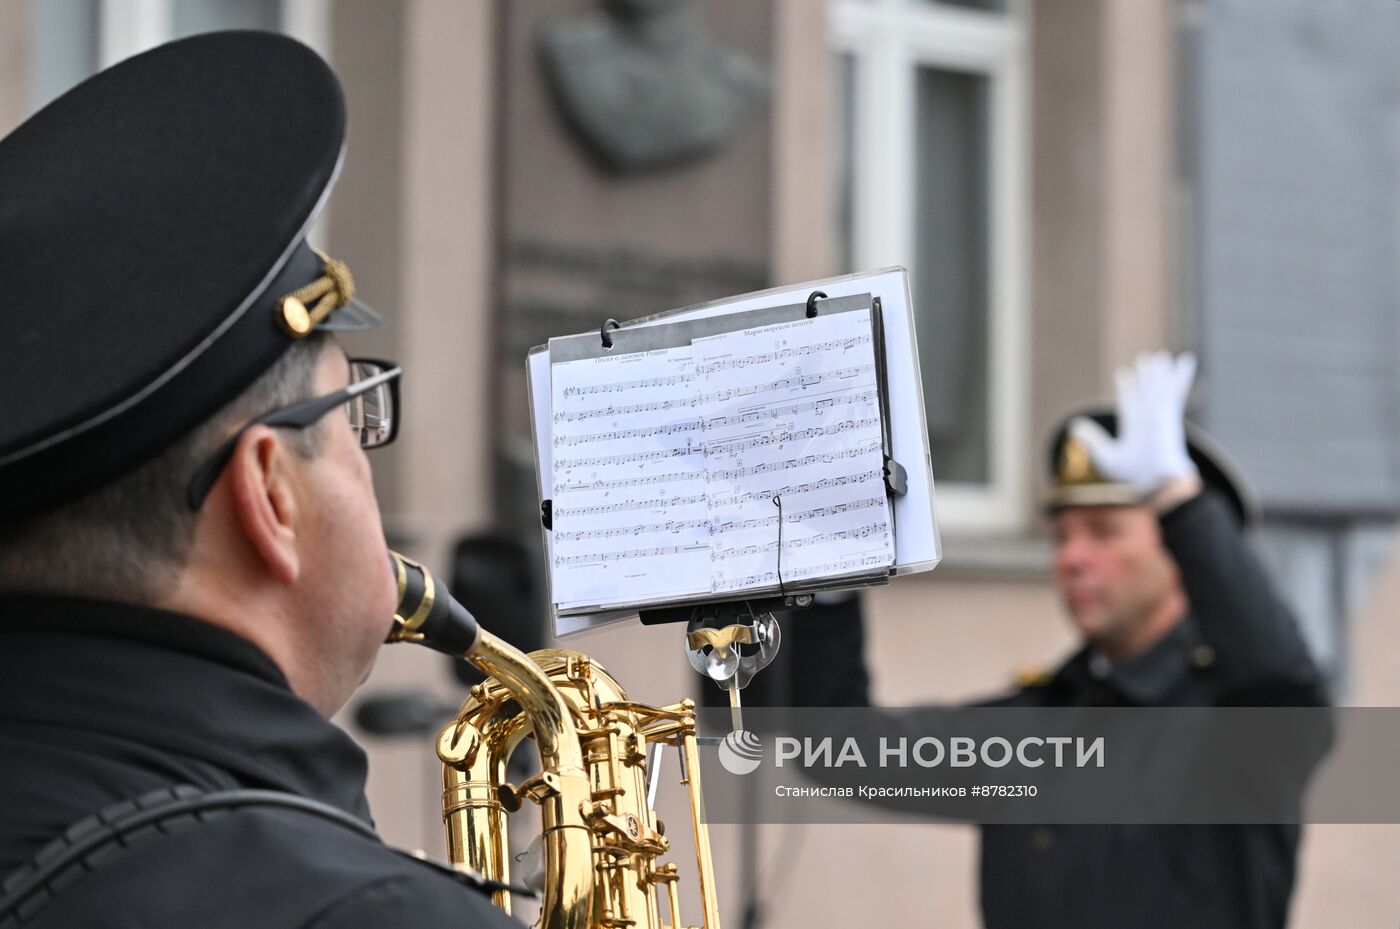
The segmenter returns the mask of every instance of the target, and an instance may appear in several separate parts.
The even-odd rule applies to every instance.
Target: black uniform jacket
[[[981,905],[986,928],[1065,927],[1081,929],[1283,929],[1293,886],[1299,830],[1296,825],[983,825],[980,870]],[[1093,673],[1089,649],[1078,651],[1059,668],[1008,695],[981,703],[987,706],[1324,706],[1327,699],[1324,685],[1288,610],[1278,601],[1262,569],[1247,548],[1225,502],[1210,490],[1167,513],[1161,520],[1162,539],[1179,566],[1191,613],[1149,650],[1100,675]],[[819,676],[804,676],[794,691],[803,706],[838,706],[851,688],[841,681],[863,681],[863,668]],[[892,734],[935,731],[935,724],[919,720],[940,708],[909,708],[860,718],[868,733],[886,725]],[[1307,751],[1316,759],[1325,748],[1327,734],[1310,733]],[[859,655],[857,640],[844,652]]]
[[[165,787],[186,783],[207,791],[249,788],[279,791],[323,801],[368,823],[365,755],[350,737],[295,695],[274,662],[246,640],[193,618],[136,606],[42,597],[0,596],[0,882],[64,829],[108,806]],[[195,826],[130,844],[55,896],[25,926],[230,927],[420,927],[520,926],[492,905],[488,897],[370,838],[314,816],[289,810],[253,808],[227,812]]]
[[[1209,929],[1283,929],[1296,874],[1297,825],[1167,825],[1053,826],[987,825],[982,828],[981,901],[987,929],[1028,926],[1123,927],[1199,927]],[[1162,520],[1163,541],[1179,566],[1192,612],[1156,645],[1100,677],[1092,673],[1089,649],[1081,650],[1050,676],[988,705],[1037,706],[1324,706],[1325,689],[1289,611],[1277,600],[1262,570],[1244,544],[1224,501],[1208,492],[1171,511]]]

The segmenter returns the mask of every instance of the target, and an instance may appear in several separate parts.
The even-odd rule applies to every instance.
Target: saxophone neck
[[[559,692],[529,656],[480,627],[470,612],[464,608],[424,565],[391,550],[389,558],[397,580],[399,601],[387,642],[413,642],[469,661],[512,693],[532,721],[545,767],[583,768],[573,719]]]
[[[564,698],[548,677],[530,657],[503,640],[483,630],[479,635],[467,659],[511,693],[531,721],[544,769],[583,769],[583,759],[574,719]]]

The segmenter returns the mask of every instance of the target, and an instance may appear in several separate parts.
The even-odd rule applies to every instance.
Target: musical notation
[[[776,539],[768,543],[753,544],[736,548],[717,548],[712,550],[712,557],[722,560],[767,553],[776,551],[777,543]]]
[[[873,497],[860,500],[820,507],[784,515],[784,522],[788,524],[799,524],[808,520],[839,515],[882,506],[885,502],[883,497]],[[709,522],[709,535],[720,535],[740,531],[777,525],[777,513],[771,516],[750,518],[742,520],[715,520]]]
[[[809,374],[803,374],[777,380],[762,384],[731,388],[701,395],[699,399],[703,403],[723,402],[738,397],[745,397],[787,389],[794,387],[804,389],[822,384],[828,381],[840,381],[855,377],[874,375],[874,364],[862,365]]]
[[[710,498],[709,504],[712,509],[732,507],[746,502],[770,500],[775,496],[785,497],[798,495],[826,489],[844,487],[850,485],[882,480],[884,475],[882,470],[877,469],[868,471],[798,484],[725,496]]]
[[[575,507],[557,508],[552,511],[555,519],[568,519],[583,516],[608,514],[632,510],[659,509],[670,507],[683,507],[705,502],[705,495],[701,495],[653,498],[642,500],[631,500],[614,503]]]
[[[798,523],[811,519],[837,515],[883,506],[886,502],[884,497],[872,497],[848,502],[815,508],[789,515],[785,514],[785,521],[791,523]]]
[[[784,540],[785,547],[792,548],[800,548],[834,541],[867,539],[879,535],[887,535],[890,527],[882,521],[851,529],[822,533],[790,541]]]
[[[718,572],[711,586],[711,592],[717,593],[733,590],[739,590],[776,583],[782,580],[790,581],[806,577],[854,573],[866,568],[875,567],[887,562],[887,557],[878,554],[864,556],[850,561],[821,563],[790,569],[784,569],[781,580],[776,571],[770,571],[751,574],[726,580],[723,571]]]
[[[858,420],[848,420],[822,427],[814,427],[806,429],[731,441],[703,445],[703,451],[708,456],[731,455],[738,452],[754,448],[783,445],[791,442],[808,440],[822,436],[829,436],[880,425],[879,417],[870,417]]]
[[[867,308],[698,337],[687,345],[552,364],[549,472],[554,521],[550,536],[551,592],[561,611],[767,587],[785,577],[813,579],[894,563],[889,504],[882,484],[884,443],[871,314]],[[785,507],[751,505],[783,495]]]
[[[556,493],[567,493],[592,490],[612,490],[622,488],[639,487],[681,481],[697,481],[697,475],[693,472],[675,472],[664,474],[646,476],[599,480],[572,484],[562,484],[556,487]]]
[[[701,454],[702,450],[701,445],[682,447],[645,452],[625,453],[613,455],[573,459],[559,458],[554,461],[555,470],[564,471],[581,468],[660,461],[670,458],[682,457]]]
[[[872,442],[839,452],[831,453],[821,453],[779,461],[763,463],[745,468],[739,468],[710,472],[713,480],[735,480],[761,474],[767,474],[806,466],[817,463],[831,463],[858,458],[880,448],[880,442]]]
[[[575,541],[587,539],[603,539],[644,534],[656,532],[680,532],[688,529],[709,528],[710,521],[706,519],[694,519],[690,520],[671,520],[656,523],[594,530],[581,530],[569,532],[555,532],[555,541]]]
[[[783,545],[784,550],[795,549],[838,541],[866,539],[878,535],[888,535],[889,527],[884,523],[873,523],[856,528],[823,533],[791,540],[784,540]],[[720,559],[727,559],[765,553],[775,551],[777,544],[776,538],[773,542],[755,544],[733,548],[713,548],[713,557]]]
[[[701,427],[700,420],[691,420],[649,427],[617,430],[599,433],[556,436],[553,443],[555,447],[567,446],[634,439],[642,439],[684,432],[698,431]]]
[[[778,578],[775,570],[761,573],[752,574],[726,581],[723,576],[723,572],[719,572],[711,584],[711,592],[716,593],[731,590],[750,588],[776,582]]]
[[[588,419],[626,416],[638,413],[694,408],[700,405],[703,398],[689,397],[629,405],[613,406],[568,412],[555,413],[553,420],[556,424],[581,421]]]
[[[639,389],[645,389],[680,385],[688,382],[693,378],[690,373],[681,374],[608,383],[565,387],[562,393],[565,398],[577,397]]]
[[[874,387],[848,394],[822,399],[803,401],[767,408],[760,406],[736,415],[707,418],[703,421],[706,430],[725,426],[751,423],[761,420],[785,415],[824,411],[840,405],[863,404],[873,403],[878,399]]]
[[[696,366],[695,372],[697,376],[773,362],[780,360],[833,351],[847,351],[858,346],[871,344],[871,337],[869,333],[858,335],[743,357],[722,359],[706,364]]]
[[[888,562],[888,558],[883,554],[864,556],[849,562],[831,562],[800,567],[789,570],[785,568],[783,572],[785,579],[795,579],[803,577],[818,576],[852,571],[879,565]]]
[[[610,552],[593,553],[571,556],[556,556],[553,561],[555,567],[563,567],[586,564],[603,563],[633,559],[658,557],[684,553],[703,553],[709,549],[705,543],[679,546],[660,546],[649,548]]]
[[[711,522],[710,529],[710,535],[721,535],[739,531],[775,525],[777,521],[776,513],[772,516],[751,518],[743,520],[728,520]]]
[[[684,520],[671,520],[617,527],[568,531],[556,530],[554,537],[557,542],[563,542],[623,537],[662,532],[679,532],[696,529],[705,529],[707,535],[712,536],[775,525],[778,517],[775,515],[742,520],[714,520],[707,518]],[[837,515],[878,506],[883,503],[882,498],[877,497],[811,509],[783,516],[786,523],[795,524],[811,519]],[[614,511],[631,507],[627,503],[613,506]],[[693,502],[701,501],[703,497],[686,498]],[[563,517],[564,510],[555,515]]]

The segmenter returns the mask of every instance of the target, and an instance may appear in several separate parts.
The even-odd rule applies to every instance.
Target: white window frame
[[[984,12],[919,0],[829,0],[829,30],[833,51],[852,56],[854,72],[855,155],[853,169],[853,258],[858,269],[905,264],[914,272],[916,168],[914,161],[917,69],[925,66],[970,73],[989,79],[989,240],[988,244],[989,482],[983,483],[940,481],[937,485],[938,518],[945,531],[979,534],[1023,532],[1028,525],[1027,436],[1029,429],[1029,335],[1027,239],[1030,218],[1027,191],[1029,112],[1026,78],[1029,4],[1021,0],[1007,0],[1007,12]]]
[[[99,70],[167,41],[173,38],[175,0],[100,0]],[[284,33],[298,39],[329,60],[330,0],[281,0],[280,29]]]

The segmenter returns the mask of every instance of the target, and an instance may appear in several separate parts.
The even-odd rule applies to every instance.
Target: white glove
[[[1070,425],[1070,434],[1085,446],[1097,470],[1109,480],[1130,485],[1146,498],[1170,482],[1179,478],[1196,478],[1198,472],[1188,453],[1184,431],[1184,415],[1186,400],[1196,372],[1196,357],[1187,351],[1175,359],[1166,350],[1139,356],[1132,367],[1120,368],[1116,375],[1118,415],[1117,438],[1111,436],[1094,421],[1079,416]]]

